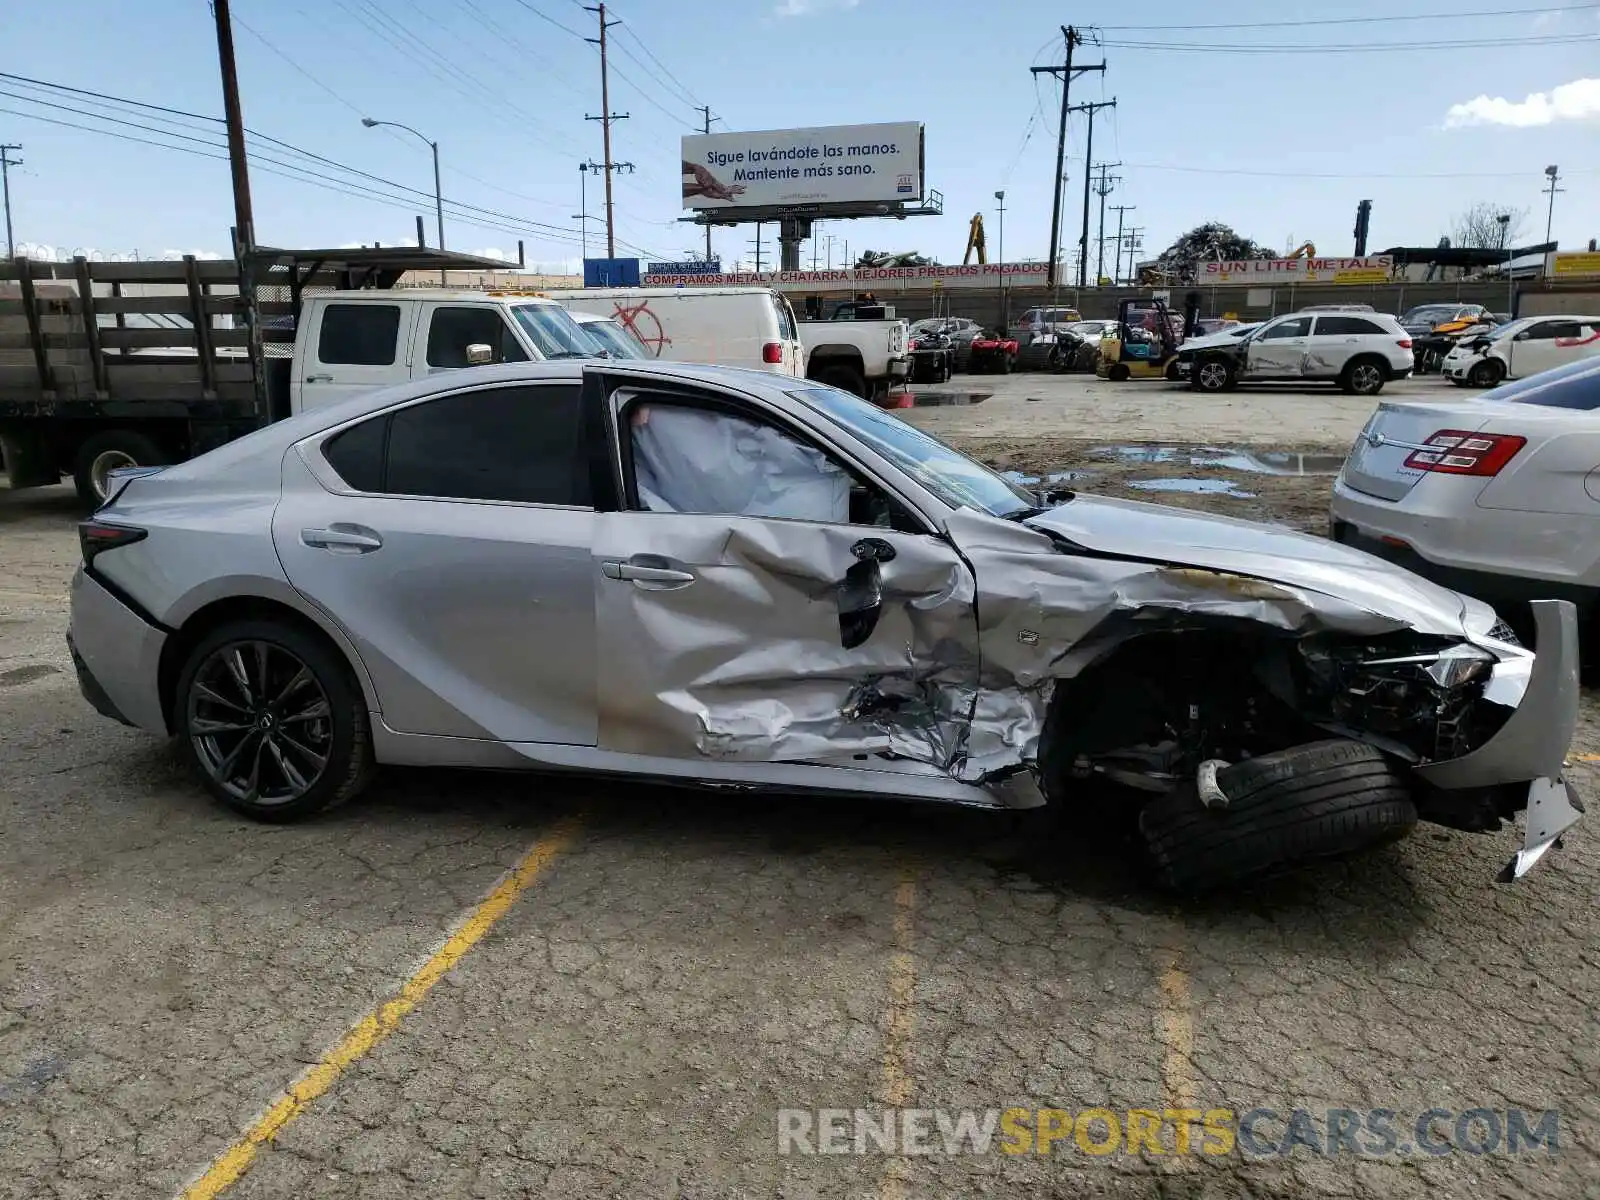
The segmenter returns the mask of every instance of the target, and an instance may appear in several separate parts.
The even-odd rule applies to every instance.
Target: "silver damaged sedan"
[[[374,763],[581,771],[740,788],[859,792],[1017,810],[1067,832],[1124,817],[1165,886],[1203,890],[1397,837],[1419,820],[1488,832],[1526,811],[1524,841],[1501,878],[1521,876],[1576,822],[1582,805],[1562,774],[1577,708],[1577,628],[1570,603],[1536,603],[1537,657],[1485,605],[1334,542],[1257,524],[1086,494],[1026,492],[896,417],[838,390],[764,373],[649,361],[492,366],[446,373],[290,418],[177,467],[121,472],[113,498],[82,526],[69,636],[84,695],[102,714],[178,741],[200,780],[221,802],[260,820],[298,819],[356,794]]]

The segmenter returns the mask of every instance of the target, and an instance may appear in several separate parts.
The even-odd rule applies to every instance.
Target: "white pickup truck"
[[[327,293],[306,296],[297,324],[290,387],[291,412],[313,409],[366,390],[469,365],[584,357],[596,354],[598,347],[559,302],[529,293],[398,289]]]
[[[805,350],[806,376],[871,399],[905,383],[910,366],[908,322],[904,319],[868,319],[857,315],[859,308],[853,301],[836,306],[831,320],[803,320],[796,323],[800,340]]]

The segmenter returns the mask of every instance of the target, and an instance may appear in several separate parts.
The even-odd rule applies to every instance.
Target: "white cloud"
[[[858,6],[860,0],[783,0],[773,11],[774,15],[780,17],[796,17],[812,15],[831,9],[852,9]]]
[[[1479,125],[1499,125],[1515,127],[1545,126],[1557,121],[1576,121],[1600,119],[1600,78],[1583,78],[1557,87],[1548,92],[1531,93],[1521,103],[1486,95],[1450,107],[1444,122],[1446,128]]]

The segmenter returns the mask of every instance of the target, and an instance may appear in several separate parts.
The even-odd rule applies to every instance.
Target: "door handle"
[[[330,374],[315,374],[305,376],[304,383],[329,383],[333,382],[333,376]]]
[[[649,585],[655,585],[659,588],[672,588],[685,586],[694,582],[696,577],[693,573],[677,569],[615,560],[602,560],[602,572],[607,578]]]
[[[344,553],[366,553],[381,548],[383,540],[376,532],[357,526],[342,524],[336,524],[326,528],[306,528],[301,531],[301,540],[306,546]]]

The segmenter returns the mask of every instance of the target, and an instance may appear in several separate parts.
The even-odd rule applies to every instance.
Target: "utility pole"
[[[1566,191],[1557,187],[1560,178],[1558,165],[1550,165],[1545,168],[1544,173],[1548,181],[1547,187],[1543,189],[1550,197],[1547,213],[1547,225],[1545,242],[1550,243],[1553,225],[1553,207],[1556,193]]]
[[[11,159],[9,156],[11,151],[20,151],[24,148],[19,144],[0,144],[0,194],[3,194],[8,259],[15,257],[14,239],[12,224],[11,201],[9,186],[9,167],[23,165],[22,159]]]
[[[228,149],[235,206],[235,248],[239,269],[239,290],[243,305],[249,356],[253,369],[254,397],[257,420],[264,426],[271,418],[267,394],[262,339],[254,274],[255,238],[243,120],[232,35],[229,0],[214,0],[212,5],[217,36]]]
[[[1082,227],[1079,243],[1081,252],[1079,260],[1078,285],[1080,289],[1085,286],[1086,274],[1090,200],[1092,173],[1092,146],[1095,113],[1102,109],[1116,107],[1116,98],[1109,101],[1073,106],[1070,111],[1087,113],[1089,117],[1085,158],[1085,174],[1083,196]]]
[[[1100,286],[1099,282],[1104,276],[1105,217],[1106,197],[1121,180],[1108,174],[1110,168],[1123,165],[1119,163],[1100,163],[1101,177],[1095,189],[1100,199],[1099,214],[1097,265],[1097,274],[1096,287]]]
[[[754,239],[755,267],[755,273],[760,274],[762,267],[762,222],[756,222],[756,235]]]
[[[697,111],[701,111],[703,115],[703,133],[709,135],[711,131],[711,123],[715,118],[708,105],[698,106]],[[705,227],[705,261],[709,264],[712,260],[712,225],[708,222]]]
[[[1083,41],[1074,27],[1064,25],[1061,29],[1065,44],[1065,59],[1063,65],[1029,68],[1032,73],[1059,76],[1062,83],[1062,93],[1058,132],[1058,140],[1054,179],[1049,261],[1047,271],[1047,287],[1056,287],[1056,266],[1059,250],[1062,193],[1065,181],[1064,170],[1070,84],[1072,80],[1086,73],[1096,71],[1104,72],[1106,65],[1103,61],[1096,65],[1073,67],[1073,49]]]
[[[605,184],[605,197],[608,258],[615,258],[614,215],[612,177],[613,171],[623,166],[633,169],[631,164],[617,164],[612,161],[611,140],[611,125],[614,120],[629,118],[629,113],[611,113],[609,99],[606,30],[621,21],[607,21],[605,3],[594,6],[585,6],[586,10],[598,13],[599,37],[584,39],[599,46],[602,88],[602,114],[598,117],[586,115],[585,120],[598,120],[602,123]]]
[[[1116,254],[1114,269],[1114,283],[1120,283],[1122,278],[1121,265],[1123,240],[1124,220],[1126,211],[1135,211],[1137,206],[1127,205],[1112,206],[1118,215],[1117,235],[1115,240]]]
[[[1137,250],[1142,249],[1142,236],[1145,231],[1145,227],[1130,227],[1127,232],[1128,268],[1126,277],[1130,284],[1137,285],[1138,281],[1135,277]]]

